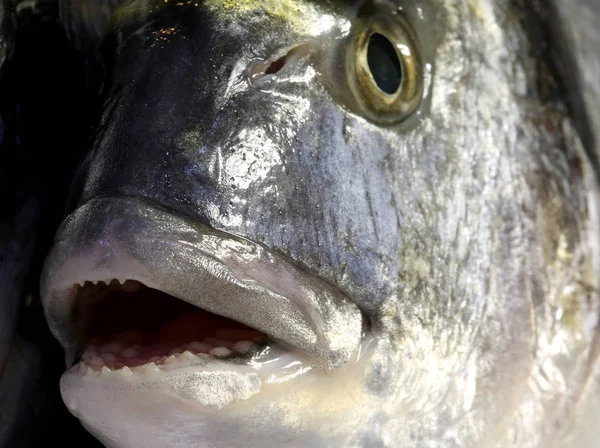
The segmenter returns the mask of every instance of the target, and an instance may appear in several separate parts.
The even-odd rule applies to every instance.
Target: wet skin
[[[50,327],[67,352],[68,365],[81,348],[81,323],[71,311],[87,298],[85,281],[134,280],[211,312],[245,324],[272,337],[268,345],[288,366],[257,355],[255,361],[204,356],[137,367],[130,371],[79,363],[63,376],[61,388],[66,405],[106,445],[116,447],[155,446],[177,447],[282,444],[344,446],[487,446],[494,445],[545,446],[562,430],[547,422],[562,421],[582,395],[594,360],[598,311],[596,178],[564,103],[551,64],[536,52],[525,26],[540,26],[534,10],[504,1],[333,2],[159,1],[130,1],[114,13],[105,32],[101,55],[105,65],[104,108],[91,149],[80,170],[71,213],[59,230],[42,279],[42,295]],[[370,36],[381,35],[396,48],[401,78],[393,95],[395,66],[369,62]],[[379,61],[388,53],[382,43]]]

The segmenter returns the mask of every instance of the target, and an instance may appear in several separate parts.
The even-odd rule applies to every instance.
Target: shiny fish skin
[[[72,212],[59,230],[42,277],[42,297],[51,329],[66,349],[73,344],[61,282],[68,278],[69,262],[113,273],[117,267],[145,278],[173,277],[182,298],[197,297],[193,278],[207,266],[206,253],[228,266],[237,255],[253,267],[260,257],[222,250],[242,238],[267,257],[276,253],[306,273],[302,284],[317,300],[293,299],[286,311],[316,307],[315,316],[349,317],[340,336],[344,349],[352,346],[354,310],[345,300],[359,308],[368,322],[358,357],[334,372],[309,371],[289,381],[256,390],[256,383],[219,365],[207,373],[200,364],[195,376],[152,370],[156,377],[64,374],[61,386],[66,405],[98,439],[110,447],[168,446],[179,447],[246,446],[290,443],[296,446],[523,446],[547,446],[562,436],[593,381],[597,354],[599,245],[597,156],[576,113],[571,118],[553,56],[539,40],[548,39],[548,20],[532,3],[503,0],[368,2],[346,2],[210,0],[190,2],[135,0],[116,10],[104,27],[89,22],[84,2],[66,2],[68,28],[87,34],[92,49],[99,29],[106,29],[100,59],[105,65],[104,110],[72,200]],[[344,54],[359,13],[388,15],[399,8],[418,39],[425,74],[424,99],[415,115],[399,124],[383,125],[363,116],[346,80]],[[216,410],[204,408],[206,385],[225,381],[244,398]],[[278,73],[248,83],[248,70],[258,60],[274,61],[306,42],[309,48],[289,58]],[[330,344],[334,330],[321,328],[315,321],[296,327]],[[339,291],[321,302],[316,291],[323,281]],[[213,252],[206,249],[207,227],[220,236]],[[229,310],[239,297],[227,296]],[[247,314],[256,321],[256,310],[247,309]],[[267,285],[274,280],[261,271]],[[218,299],[220,290],[207,291]]]

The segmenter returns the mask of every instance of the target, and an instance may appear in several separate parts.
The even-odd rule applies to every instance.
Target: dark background
[[[34,263],[28,275],[27,288],[28,303],[24,303],[20,312],[17,331],[22,338],[31,342],[40,350],[42,358],[42,371],[40,383],[34,388],[35,415],[25,420],[17,430],[8,447],[39,447],[54,444],[61,446],[102,447],[70,414],[62,402],[59,391],[59,379],[65,368],[63,351],[48,330],[39,299],[38,285],[44,258],[51,245],[54,233],[62,218],[74,169],[89,145],[90,131],[98,110],[98,85],[89,79],[90,64],[78,53],[58,22],[58,12],[55,2],[37,2],[36,6],[15,11],[11,19],[15,35],[14,48],[2,69],[0,80],[0,116],[4,124],[0,157],[0,219],[11,222],[19,209],[30,198],[35,197],[40,208],[39,220],[36,224]]]

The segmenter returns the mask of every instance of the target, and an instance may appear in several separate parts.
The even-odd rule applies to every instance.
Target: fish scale
[[[598,343],[598,155],[595,141],[597,56],[594,50],[596,7],[589,1],[544,5],[526,0],[255,1],[56,0],[61,21],[83,58],[88,82],[97,89],[100,108],[81,151],[87,151],[69,195],[69,205],[41,274],[41,297],[50,329],[65,350],[68,365],[59,385],[65,406],[101,442],[110,447],[313,446],[569,446],[569,437],[577,437],[578,446],[593,446]],[[262,343],[230,330],[243,323]],[[142,288],[139,284],[164,294],[160,302]]]
[[[73,213],[57,236],[57,243],[46,264],[42,291],[51,327],[67,349],[73,343],[66,320],[68,287],[88,276],[124,275],[199,307],[260,329],[292,356],[307,355],[309,369],[273,387],[269,363],[259,362],[235,370],[208,358],[196,371],[151,369],[152,378],[163,378],[162,389],[145,395],[142,383],[114,403],[97,399],[118,389],[118,381],[66,373],[61,391],[72,412],[92,429],[97,421],[112,422],[95,435],[116,447],[175,443],[160,425],[149,428],[143,419],[117,417],[116,412],[135,414],[136,406],[155,406],[163,416],[174,414],[186,435],[197,422],[207,423],[180,446],[236,445],[240,441],[228,425],[252,425],[253,437],[243,439],[249,447],[277,441],[276,433],[298,445],[386,444],[412,446],[418,433],[420,446],[471,446],[515,440],[521,446],[543,445],[545,421],[565,411],[559,398],[580,394],[580,376],[593,342],[597,297],[582,285],[596,282],[588,274],[596,250],[588,171],[574,168],[589,165],[577,145],[564,145],[569,120],[552,63],[531,52],[545,19],[527,6],[500,0],[398,2],[198,2],[133,2],[116,12],[103,40],[110,82],[104,91],[106,103],[117,106],[105,111]],[[227,419],[207,413],[198,421],[176,411],[179,400],[196,409],[234,402]],[[395,75],[383,91],[375,73]],[[568,356],[567,364],[552,350],[560,340]],[[386,58],[367,57],[370,46],[385,50]],[[249,289],[237,296],[229,285],[240,282]],[[208,244],[209,228],[221,233],[219,241]],[[161,242],[150,246],[134,229]],[[240,252],[239,237],[256,249]],[[95,260],[104,258],[106,271],[96,272]],[[316,359],[328,360],[330,369],[317,368]],[[353,318],[353,305],[361,312],[363,324]],[[214,387],[213,399],[204,393],[207,383]],[[276,295],[252,295],[255,287]],[[344,421],[339,430],[332,430],[332,421]]]

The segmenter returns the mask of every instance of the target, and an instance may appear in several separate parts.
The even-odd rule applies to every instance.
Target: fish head
[[[69,368],[79,352],[84,357],[61,378],[61,390],[66,406],[107,446],[257,446],[285,444],[331,446],[446,446],[545,440],[547,419],[568,411],[590,362],[598,311],[594,271],[597,261],[594,176],[553,75],[526,29],[541,26],[533,9],[500,0],[450,1],[167,1],[135,0],[118,8],[108,22],[101,50],[105,73],[103,113],[96,128],[93,145],[80,170],[73,209],[59,230],[42,277],[42,295],[50,328],[65,348]]]

